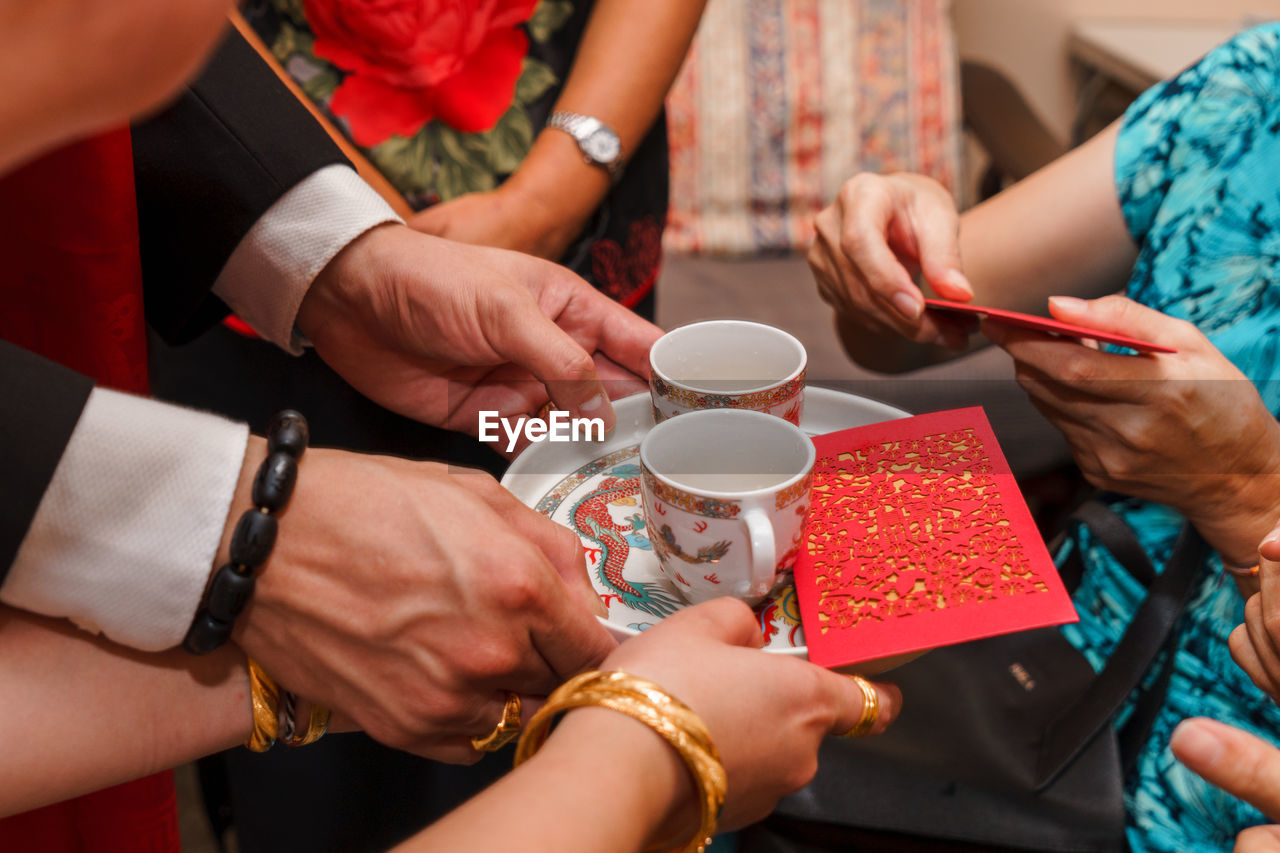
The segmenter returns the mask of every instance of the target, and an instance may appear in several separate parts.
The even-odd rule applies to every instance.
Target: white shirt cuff
[[[301,354],[304,341],[295,333],[294,324],[300,306],[313,280],[338,252],[368,230],[386,222],[403,222],[387,202],[349,166],[335,164],[316,171],[283,195],[263,214],[239,243],[213,285],[213,292],[264,338],[296,355]]]
[[[216,416],[96,387],[91,393],[0,592],[0,601],[21,609],[70,620],[82,628],[138,650],[156,651],[180,644],[194,616],[210,574],[244,458],[248,427]]]

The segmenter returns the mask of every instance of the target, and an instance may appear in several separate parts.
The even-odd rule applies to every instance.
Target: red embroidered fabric
[[[826,666],[839,666],[1029,628],[1074,621],[1074,610],[981,408],[927,415],[849,430],[814,439],[818,452],[812,503],[804,532],[805,543],[794,572],[810,659]]]
[[[121,129],[62,148],[0,179],[0,254],[7,270],[0,278],[0,337],[93,377],[99,384],[140,394],[147,391],[146,344],[131,145],[128,129]],[[175,853],[180,850],[172,772],[165,772],[0,821],[0,850],[60,853]]]

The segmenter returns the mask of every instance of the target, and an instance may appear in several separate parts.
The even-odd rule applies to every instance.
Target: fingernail
[[[911,293],[901,291],[893,296],[892,301],[899,312],[909,319],[914,320],[919,319],[923,311],[923,305],[921,301]]]
[[[1052,307],[1072,313],[1080,313],[1087,309],[1087,301],[1075,297],[1067,296],[1051,296],[1048,301]]]
[[[957,289],[964,291],[968,296],[972,297],[974,293],[972,286],[962,272],[953,269],[947,274],[946,278],[948,284]]]
[[[1175,729],[1170,742],[1175,747],[1180,759],[1202,767],[1212,767],[1223,754],[1224,746],[1219,737],[1206,726],[1195,720],[1184,720]]]
[[[607,405],[607,400],[604,394],[599,394],[582,404],[581,411],[588,414],[598,411]]]

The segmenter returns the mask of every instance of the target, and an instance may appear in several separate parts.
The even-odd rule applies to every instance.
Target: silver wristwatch
[[[616,132],[597,118],[567,111],[555,111],[548,118],[546,126],[568,133],[577,143],[585,162],[605,169],[613,181],[617,181],[623,170],[622,146]]]

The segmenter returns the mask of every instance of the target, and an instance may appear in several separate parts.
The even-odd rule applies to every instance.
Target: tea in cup
[[[765,598],[781,575],[793,566],[801,544],[803,523],[809,504],[816,449],[806,433],[782,419],[754,411],[719,409],[694,412],[657,424],[640,444],[642,500],[648,534],[664,575],[687,601],[695,603],[727,595],[754,604]]]
[[[764,412],[798,425],[802,414],[807,354],[802,344],[793,336],[775,327],[747,321],[718,320],[691,324],[671,331],[658,340],[650,351],[651,376],[650,385],[655,421],[659,422],[681,414],[704,409],[737,409]]]

